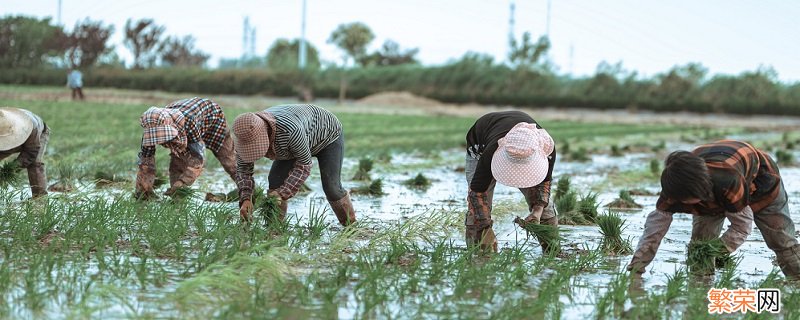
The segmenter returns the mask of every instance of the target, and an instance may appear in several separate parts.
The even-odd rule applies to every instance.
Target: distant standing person
[[[551,136],[529,115],[520,111],[491,112],[479,118],[470,129],[466,137],[467,147],[465,173],[469,187],[467,199],[468,209],[465,220],[467,245],[479,245],[484,249],[497,250],[497,242],[492,228],[493,222],[491,215],[493,193],[496,182],[519,189],[524,195],[530,213],[526,218],[514,221],[521,224],[536,223],[558,226],[558,220],[553,205],[550,201],[552,174],[556,158],[555,143]],[[547,241],[540,241],[544,251],[556,249],[547,247]]]
[[[67,76],[67,85],[72,91],[72,99],[75,100],[78,98],[81,100],[84,100],[84,96],[82,92],[83,83],[82,78],[82,74],[79,70],[75,69],[71,69]]]
[[[288,199],[293,198],[310,174],[312,166],[312,157],[316,157],[319,164],[323,190],[330,205],[341,225],[346,226],[356,221],[356,215],[348,192],[341,186],[341,170],[344,152],[344,137],[341,124],[335,115],[324,109],[313,105],[280,105],[262,111],[245,113],[236,118],[234,124],[234,133],[236,137],[238,180],[240,199],[240,214],[243,220],[248,221],[252,218],[253,207],[252,198],[254,187],[254,161],[266,157],[273,160],[268,178],[269,184],[268,196],[273,196],[279,198],[280,220],[285,217]]]
[[[49,137],[50,129],[40,117],[27,110],[5,107],[0,109],[0,160],[4,159],[13,154],[20,153],[16,160],[20,168],[26,168],[28,172],[28,177],[33,197],[36,197],[47,194],[46,185],[47,181],[43,157]]]
[[[643,273],[654,258],[661,242],[670,227],[674,213],[692,213],[692,226],[691,241],[715,239],[719,237],[729,252],[733,252],[741,246],[750,234],[755,223],[768,247],[776,253],[778,264],[788,278],[800,279],[800,246],[796,237],[794,224],[790,217],[787,194],[777,166],[770,156],[747,143],[733,140],[723,140],[699,146],[691,151],[675,151],[667,157],[661,177],[662,190],[655,209],[647,217],[642,235],[627,270]],[[725,218],[731,222],[729,228],[720,236]]]
[[[139,156],[139,168],[136,179],[135,196],[140,199],[154,196],[153,186],[156,174],[155,155],[157,144],[170,149],[169,181],[171,187],[164,193],[169,196],[182,186],[190,186],[197,178],[204,168],[204,149],[209,149],[216,156],[223,168],[235,183],[236,179],[235,153],[232,139],[221,107],[211,100],[196,97],[173,102],[162,108],[152,107],[143,113],[140,119],[144,131]]]

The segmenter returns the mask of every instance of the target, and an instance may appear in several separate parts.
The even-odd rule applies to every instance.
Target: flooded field
[[[307,184],[309,190],[290,200],[287,222],[240,224],[236,202],[205,202],[207,193],[227,193],[236,187],[213,159],[193,188],[194,194],[182,201],[164,197],[152,202],[137,202],[131,196],[140,129],[135,121],[120,121],[113,130],[103,127],[87,136],[79,131],[88,124],[62,120],[58,115],[68,111],[109,119],[136,118],[144,106],[126,105],[104,109],[113,115],[102,115],[95,107],[40,101],[5,101],[10,105],[33,104],[39,114],[50,114],[55,134],[48,152],[49,184],[71,185],[70,192],[53,192],[45,199],[31,200],[23,172],[11,185],[0,188],[0,318],[304,318],[613,319],[708,319],[706,294],[710,287],[782,289],[784,310],[777,318],[799,319],[800,291],[795,284],[785,282],[757,228],[737,253],[741,259],[736,267],[719,270],[714,277],[697,277],[686,273],[686,250],[691,229],[691,215],[677,215],[652,264],[642,278],[629,277],[625,269],[631,254],[611,255],[598,249],[603,238],[597,226],[560,225],[562,254],[543,255],[539,242],[513,223],[514,217],[527,215],[526,203],[518,190],[498,185],[495,191],[493,215],[500,251],[491,255],[466,248],[463,238],[466,188],[463,151],[458,146],[473,118],[336,114],[350,131],[342,176],[345,189],[356,190],[372,182],[352,179],[362,158],[374,159],[370,179],[382,181],[382,195],[353,194],[359,221],[354,227],[341,228],[325,200],[316,163]],[[553,121],[547,127],[557,141],[559,155],[554,174],[555,181],[568,177],[579,196],[596,192],[600,214],[624,190],[638,190],[632,197],[643,209],[619,211],[626,224],[621,236],[635,245],[659,192],[658,167],[669,150],[688,149],[700,141],[729,137],[751,141],[779,159],[794,222],[800,223],[800,169],[797,164],[800,136],[791,132],[712,131],[702,128],[592,124]],[[266,189],[269,161],[256,162],[256,185]],[[421,175],[430,183],[417,188],[407,182]],[[166,168],[165,152],[159,151],[157,163],[162,174]],[[749,318],[773,319],[771,315],[749,314]]]

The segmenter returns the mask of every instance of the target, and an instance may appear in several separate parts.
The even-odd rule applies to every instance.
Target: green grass
[[[690,242],[687,251],[687,258],[686,262],[689,268],[692,273],[705,274],[712,273],[716,267],[720,268],[734,264],[735,259],[727,249],[722,241],[719,238],[706,241],[699,240]]]
[[[421,173],[419,173],[414,177],[409,179],[403,182],[403,184],[411,188],[424,189],[428,188],[431,184],[431,180]]]
[[[4,186],[3,187],[14,184],[20,180],[19,172],[21,169],[16,161],[5,161],[0,167],[0,186]]]

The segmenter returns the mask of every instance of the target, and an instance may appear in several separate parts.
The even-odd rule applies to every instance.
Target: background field
[[[782,288],[785,319],[797,319],[800,290],[783,280],[757,230],[743,248],[740,265],[720,271],[715,277],[697,278],[685,273],[685,249],[692,220],[687,217],[677,218],[651,270],[641,279],[630,278],[623,270],[631,255],[608,255],[598,249],[601,237],[596,226],[563,226],[565,254],[557,256],[542,255],[538,242],[513,226],[512,218],[526,215],[523,197],[514,189],[498,187],[493,215],[502,250],[491,256],[465,249],[463,235],[466,187],[462,173],[464,136],[477,115],[464,109],[465,117],[400,106],[363,105],[352,101],[340,106],[322,99],[318,104],[335,112],[346,130],[346,158],[342,177],[347,188],[357,188],[365,183],[350,180],[361,157],[376,159],[371,177],[383,179],[385,196],[354,196],[360,221],[355,227],[341,229],[324,201],[316,168],[309,180],[310,191],[291,200],[287,224],[241,226],[236,204],[203,202],[205,192],[227,192],[234,188],[209,151],[207,170],[194,186],[196,194],[183,201],[164,199],[142,204],[131,199],[141,131],[137,118],[147,107],[194,95],[109,89],[87,90],[87,102],[70,102],[64,88],[52,87],[0,86],[0,105],[24,107],[42,116],[53,130],[46,158],[50,183],[72,183],[74,192],[54,192],[45,199],[29,201],[25,178],[0,191],[3,212],[0,221],[0,317],[69,318],[102,317],[249,318],[253,317],[330,318],[546,318],[579,317],[612,318],[708,318],[705,295],[709,287]],[[556,177],[570,176],[578,193],[598,192],[599,206],[611,202],[622,189],[643,189],[652,193],[635,197],[646,208],[622,214],[628,225],[623,234],[635,243],[646,215],[654,203],[659,180],[650,168],[670,151],[723,137],[744,138],[775,154],[786,153],[780,164],[789,189],[794,222],[800,222],[797,212],[800,175],[794,161],[800,136],[796,131],[757,131],[739,127],[717,128],[663,124],[613,124],[542,119],[530,112],[556,138],[559,155]],[[253,96],[208,96],[222,105],[230,122],[240,113],[294,100]],[[402,183],[420,172],[433,180],[427,189],[409,188]],[[269,160],[258,161],[256,182],[265,187]],[[167,169],[167,150],[158,148],[159,173]],[[110,180],[110,185],[96,185],[99,178]]]

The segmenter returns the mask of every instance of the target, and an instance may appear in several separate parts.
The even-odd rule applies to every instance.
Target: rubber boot
[[[777,261],[780,267],[784,274],[788,279],[795,280],[800,280],[800,243],[793,246],[780,251],[776,251]]]
[[[338,200],[334,201],[328,201],[337,218],[342,226],[348,226],[356,222],[356,214],[351,201],[349,193],[348,192],[345,196]]]

